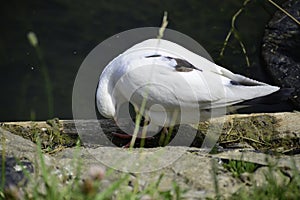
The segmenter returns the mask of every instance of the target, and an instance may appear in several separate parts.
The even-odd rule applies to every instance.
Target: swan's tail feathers
[[[239,113],[245,113],[245,114],[249,113],[270,112],[276,112],[293,111],[293,109],[292,105],[288,101],[289,97],[291,97],[293,92],[294,92],[294,88],[281,88],[281,89],[271,94],[261,97],[260,97],[245,101],[241,103],[234,105],[235,110]]]
[[[268,95],[261,97],[256,98],[249,100],[246,101],[241,104],[245,105],[251,105],[260,104],[271,105],[280,103],[284,101],[287,101],[288,99],[294,91],[294,88],[279,88],[281,89],[277,91]]]

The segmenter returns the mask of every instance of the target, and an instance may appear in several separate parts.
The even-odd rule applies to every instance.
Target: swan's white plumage
[[[178,110],[182,113],[187,113],[177,123],[195,123],[197,119],[188,113],[192,113],[209,109],[221,109],[225,107],[251,99],[267,95],[279,90],[278,87],[259,82],[237,74],[235,74],[194,53],[175,43],[166,40],[150,39],[133,46],[110,62],[101,74],[96,95],[97,106],[100,113],[104,116],[110,118],[116,118],[118,110],[123,103],[129,101],[133,104],[139,107],[144,97],[147,97],[147,105],[145,109],[155,123],[163,126],[169,124],[174,110]],[[176,60],[171,58],[178,58],[187,61],[196,68],[191,71],[185,72],[176,71],[175,66],[178,64]],[[162,105],[150,107],[155,104]],[[233,82],[240,84],[232,84]]]

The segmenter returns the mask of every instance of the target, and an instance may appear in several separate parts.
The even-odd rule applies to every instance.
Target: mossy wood
[[[248,147],[258,150],[269,151],[269,150],[282,153],[291,153],[300,151],[300,112],[285,112],[281,113],[263,113],[246,115],[242,114],[229,115],[224,118],[218,118],[214,119],[209,122],[199,122],[197,134],[192,146],[200,146],[208,129],[222,126],[221,131],[218,143],[225,148]],[[92,146],[97,144],[97,141],[104,139],[108,141],[113,140],[112,133],[122,133],[122,127],[128,127],[128,123],[124,122],[117,126],[115,122],[109,119],[93,120],[76,120],[76,127],[74,120],[63,120],[53,119],[53,120],[34,122],[29,121],[23,122],[4,122],[0,124],[4,128],[15,134],[21,135],[25,138],[35,141],[40,138],[44,147],[51,151],[55,149],[59,146],[67,147],[75,145],[78,138],[78,130],[85,134],[80,136],[81,141],[85,136],[84,141],[94,141],[89,144],[83,144]],[[92,140],[96,133],[98,140]]]

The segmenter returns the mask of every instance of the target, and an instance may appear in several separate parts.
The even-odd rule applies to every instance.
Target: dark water
[[[202,0],[159,1],[155,0],[135,1],[100,1],[96,0],[84,1],[57,0],[51,1],[16,1],[12,0],[1,3],[0,59],[1,78],[0,121],[27,120],[31,119],[40,120],[56,117],[68,119],[72,118],[72,88],[77,71],[85,57],[93,48],[108,37],[125,30],[141,27],[160,26],[164,10],[168,12],[169,28],[179,31],[193,38],[206,48],[216,62],[233,71],[269,83],[274,83],[267,75],[260,57],[260,48],[265,26],[276,9],[266,1],[258,0],[251,1],[237,19],[236,26],[240,37],[244,43],[249,57],[251,66],[247,68],[244,56],[237,40],[232,37],[223,57],[219,58],[219,54],[226,36],[229,30],[232,16],[242,7],[243,1],[237,0],[229,0],[225,1],[213,0],[208,1]],[[47,68],[53,89],[53,100],[54,114],[50,116],[45,88],[45,83],[41,68],[43,62]],[[42,55],[42,59],[38,57],[36,50],[31,46],[27,39],[27,34],[30,30],[37,34]],[[279,4],[284,1],[275,1]]]

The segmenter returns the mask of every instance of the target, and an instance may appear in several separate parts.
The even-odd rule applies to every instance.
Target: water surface
[[[240,37],[245,45],[250,61],[250,67],[246,66],[245,58],[237,40],[231,37],[223,58],[219,56],[224,40],[230,28],[232,16],[242,7],[243,1],[237,0],[228,0],[224,1],[214,0],[207,1],[203,0],[158,1],[154,0],[136,1],[100,1],[94,0],[77,2],[66,0],[40,1],[4,1],[1,6],[1,13],[0,62],[1,76],[0,121],[30,120],[28,119],[44,120],[55,116],[64,119],[72,119],[71,100],[73,83],[78,69],[85,57],[94,47],[107,38],[122,31],[134,28],[160,26],[164,10],[168,12],[169,23],[168,28],[179,31],[193,38],[206,48],[216,62],[236,73],[242,74],[270,83],[274,82],[268,77],[260,57],[260,48],[265,26],[276,9],[266,1],[251,1],[237,19],[236,26]],[[50,116],[47,106],[47,98],[41,68],[42,61],[46,64],[53,89],[54,105],[54,115]],[[26,36],[29,31],[36,33],[44,61],[39,59],[35,50],[29,43]],[[276,1],[280,3],[284,1]]]

